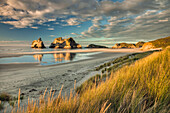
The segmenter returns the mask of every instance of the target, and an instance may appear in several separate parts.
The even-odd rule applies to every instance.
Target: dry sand
[[[83,60],[67,63],[59,64],[48,66],[41,66],[37,63],[17,64],[0,64],[0,93],[5,92],[6,92],[14,96],[17,96],[18,90],[20,87],[21,91],[21,92],[24,96],[23,104],[24,103],[26,102],[28,97],[35,100],[36,99],[43,93],[46,88],[49,90],[47,91],[49,91],[51,87],[57,92],[59,91],[62,85],[64,85],[63,90],[63,92],[69,92],[70,89],[74,87],[74,83],[75,79],[77,83],[77,86],[81,84],[86,80],[94,75],[100,72],[94,71],[95,67],[107,61],[113,60],[115,58],[128,54],[138,52],[142,52],[138,49],[90,49],[88,50],[71,50],[61,51],[64,52],[75,52],[73,53],[80,52],[94,52],[98,51],[103,52],[95,55],[92,55],[90,59]],[[34,53],[21,53],[19,54],[12,54],[4,55],[3,57],[7,56],[11,56],[29,54],[36,54]],[[59,51],[54,51],[52,52],[40,52],[44,54],[47,53],[56,53]]]

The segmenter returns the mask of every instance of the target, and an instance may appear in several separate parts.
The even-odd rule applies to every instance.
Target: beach
[[[139,52],[143,52],[138,49],[88,49],[84,50],[78,49],[79,50],[73,50],[54,51],[42,52],[24,52],[20,53],[2,54],[5,55],[0,57],[2,58],[15,57],[25,55],[43,54],[62,53],[68,52],[71,53],[90,53],[97,52],[99,53],[90,55],[89,59],[84,59],[76,61],[61,63],[60,63],[53,65],[47,65],[43,66],[38,63],[18,63],[4,64],[0,64],[0,92],[5,92],[13,96],[17,96],[19,88],[20,90],[21,88],[21,93],[24,97],[25,98],[21,101],[24,103],[28,102],[27,101],[28,96],[30,99],[37,100],[41,94],[43,94],[44,91],[47,87],[47,91],[50,91],[51,87],[56,93],[57,94],[59,92],[61,87],[63,86],[63,93],[61,94],[69,93],[71,88],[73,90],[75,81],[76,81],[76,86],[78,86],[91,77],[97,74],[101,74],[101,72],[99,71],[94,71],[95,67],[108,61],[110,61],[118,57],[133,53]]]
[[[169,67],[170,61],[170,5],[170,0],[79,0],[0,0],[0,113],[91,113],[156,113],[168,113],[170,105],[170,71]]]

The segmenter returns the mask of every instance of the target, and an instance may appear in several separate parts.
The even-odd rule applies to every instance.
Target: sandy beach
[[[98,49],[69,49],[58,51],[59,50],[54,51],[56,50],[51,51],[47,51],[43,52],[44,51],[32,52],[18,52],[12,53],[14,52],[10,53],[7,53],[3,54],[5,53],[0,53],[0,58],[9,57],[15,57],[25,55],[41,54],[45,54],[60,53],[67,53],[65,52],[74,53],[80,53],[95,52],[112,52],[116,53],[114,52],[120,53],[124,53],[128,52],[126,53],[142,52],[139,48],[131,49],[112,49],[110,48],[106,49],[100,48],[96,48]]]
[[[0,0],[0,113],[56,113],[129,113],[127,112],[139,113],[149,112],[165,113],[169,112],[170,100],[170,93],[168,92],[170,88],[169,66],[170,48],[170,0]]]
[[[48,91],[49,91],[52,87],[54,92],[59,92],[60,89],[62,85],[64,85],[63,90],[63,92],[67,92],[74,87],[74,82],[76,79],[76,86],[78,86],[84,82],[84,81],[100,72],[96,71],[94,71],[95,67],[106,62],[114,59],[121,56],[132,53],[141,52],[139,49],[90,49],[86,50],[65,50],[61,52],[75,52],[73,53],[80,52],[98,52],[100,51],[101,53],[95,55],[91,55],[91,58],[83,60],[76,61],[68,63],[64,63],[53,65],[46,66],[42,66],[37,63],[28,63],[6,64],[0,64],[0,92],[6,92],[14,96],[18,96],[17,95],[19,88],[21,89],[21,94],[25,96],[24,97],[23,103],[26,102],[28,97],[34,100],[39,98],[40,94],[43,94],[44,91],[47,87]],[[37,52],[27,52],[29,53],[24,52],[26,53],[6,54],[0,57],[10,57],[19,55],[37,54]],[[41,54],[47,54],[60,52],[62,51],[54,51],[50,52],[41,52]]]

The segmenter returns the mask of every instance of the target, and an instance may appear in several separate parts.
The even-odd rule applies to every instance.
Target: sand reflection
[[[52,57],[52,60],[56,62],[69,61],[71,61],[75,58],[76,54],[77,53],[70,53],[66,52],[68,53],[57,53],[53,54],[54,58],[54,60]],[[47,55],[44,56],[44,58],[43,58],[43,54],[36,54],[32,56],[34,57],[34,59],[40,62],[42,61],[42,57],[44,62],[45,61],[51,60],[51,57],[50,57]]]
[[[56,62],[66,61],[70,61],[73,60],[76,54],[74,53],[57,53],[52,55],[54,56]]]
[[[32,56],[36,59],[34,60],[38,60],[40,63],[42,60],[43,54],[36,54]]]

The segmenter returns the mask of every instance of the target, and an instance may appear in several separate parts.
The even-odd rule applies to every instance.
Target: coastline
[[[25,55],[29,55],[40,54],[46,54],[61,53],[68,53],[66,52],[73,53],[80,53],[95,52],[109,52],[124,53],[128,52],[126,53],[142,52],[139,48],[131,49],[116,49],[106,48],[108,49],[104,48],[106,49],[101,48],[101,49],[96,48],[94,49],[73,49],[63,50],[57,51],[59,50],[54,51],[56,50],[52,51],[48,51],[42,52],[44,51],[36,52],[26,52],[10,53],[0,53],[0,58],[13,57],[17,57]]]
[[[77,61],[64,63],[45,66],[42,66],[37,63],[28,63],[6,64],[0,64],[0,84],[2,87],[0,88],[0,92],[5,92],[13,96],[17,96],[19,88],[21,89],[21,93],[23,94],[24,98],[22,101],[22,104],[27,103],[27,98],[29,97],[30,99],[37,100],[42,93],[43,95],[44,89],[45,91],[46,87],[48,92],[52,87],[56,94],[59,93],[60,88],[64,85],[62,93],[64,96],[65,92],[69,93],[71,88],[72,89],[73,89],[75,80],[76,80],[76,86],[80,86],[80,85],[91,77],[97,75],[95,74],[100,74],[99,71],[94,71],[95,67],[106,62],[125,55],[133,53],[141,52],[143,52],[138,49],[91,49],[87,50],[70,50],[46,52],[40,52],[42,53],[49,54],[59,52],[71,52],[75,53],[82,52],[103,52],[98,54],[93,55],[89,56],[92,58]],[[37,52],[31,52],[33,53],[28,52],[30,53],[20,53],[21,57],[23,55],[37,54]],[[16,54],[11,54],[10,53],[11,57],[15,57]]]

